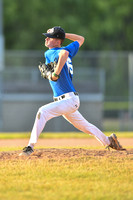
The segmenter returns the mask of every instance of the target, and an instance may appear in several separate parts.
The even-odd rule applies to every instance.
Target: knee
[[[40,120],[41,117],[45,117],[46,115],[45,109],[41,107],[38,109],[37,116],[37,118]]]
[[[40,120],[41,116],[41,111],[40,113],[38,110],[37,115],[38,120]]]

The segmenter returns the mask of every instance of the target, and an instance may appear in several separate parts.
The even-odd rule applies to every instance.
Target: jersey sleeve
[[[75,42],[73,42],[66,46],[64,49],[68,51],[70,56],[70,57],[74,57],[77,53],[79,49],[79,44],[76,40]]]
[[[45,64],[46,64],[50,63],[50,59],[49,61],[47,54],[47,50],[44,54],[45,60]]]

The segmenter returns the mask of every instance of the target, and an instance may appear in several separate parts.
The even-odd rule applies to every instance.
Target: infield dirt
[[[20,151],[6,152],[1,152],[0,155],[0,160],[15,159],[48,159],[53,161],[56,160],[62,160],[66,159],[77,158],[94,157],[110,157],[112,156],[117,158],[118,157],[128,157],[133,158],[133,149],[128,149],[128,151],[116,151],[98,150],[91,150],[80,148],[64,149],[66,148],[61,149],[55,148],[48,148],[44,149],[38,149],[28,157],[22,156],[20,157],[19,155]]]
[[[94,138],[87,138],[83,139],[79,138],[68,138],[70,139],[64,138],[66,139],[38,139],[38,141],[36,145],[37,148],[37,146],[52,147],[85,147],[98,147],[103,146]],[[0,147],[23,147],[27,146],[29,139],[0,139]],[[133,138],[120,138],[119,140],[121,144],[123,147],[127,147],[128,146],[133,147]]]
[[[104,149],[96,139],[40,139],[37,146],[44,146],[44,148],[35,149],[34,153],[29,157],[20,157],[19,154],[22,150],[17,151],[13,151],[3,152],[0,153],[0,160],[13,159],[38,159],[61,160],[75,158],[79,158],[84,157],[82,158],[89,157],[112,157],[110,156],[117,157],[128,157],[133,158],[133,148],[128,148],[128,150],[126,151],[117,151],[113,150],[109,151]],[[27,139],[13,139],[9,140],[5,139],[7,140],[0,140],[0,146],[26,146],[26,145],[28,141]],[[127,139],[122,138],[121,137],[120,142],[124,147],[132,146],[133,142],[133,138]],[[100,150],[98,149],[94,149],[94,147],[99,147],[101,146]],[[90,148],[93,147],[93,149]],[[88,147],[89,149],[86,148]]]

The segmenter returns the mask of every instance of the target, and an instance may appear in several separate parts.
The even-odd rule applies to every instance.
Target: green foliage
[[[104,105],[104,109],[107,110],[128,110],[128,105],[129,107],[128,102],[122,102],[116,101],[118,102],[105,102]]]
[[[133,39],[132,35],[133,29],[133,16],[132,12],[133,2],[132,0],[109,0],[111,1],[103,0],[58,0],[54,1],[42,0],[18,0],[4,0],[4,31],[6,42],[6,49],[39,49],[44,48],[43,41],[44,40],[40,33],[47,31],[46,30],[50,27],[58,25],[62,26],[66,31],[83,35],[86,39],[84,44],[83,49],[90,50],[133,50]]]

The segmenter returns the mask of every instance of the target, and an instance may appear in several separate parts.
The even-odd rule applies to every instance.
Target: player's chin
[[[48,43],[46,42],[45,41],[45,46],[48,47]]]

